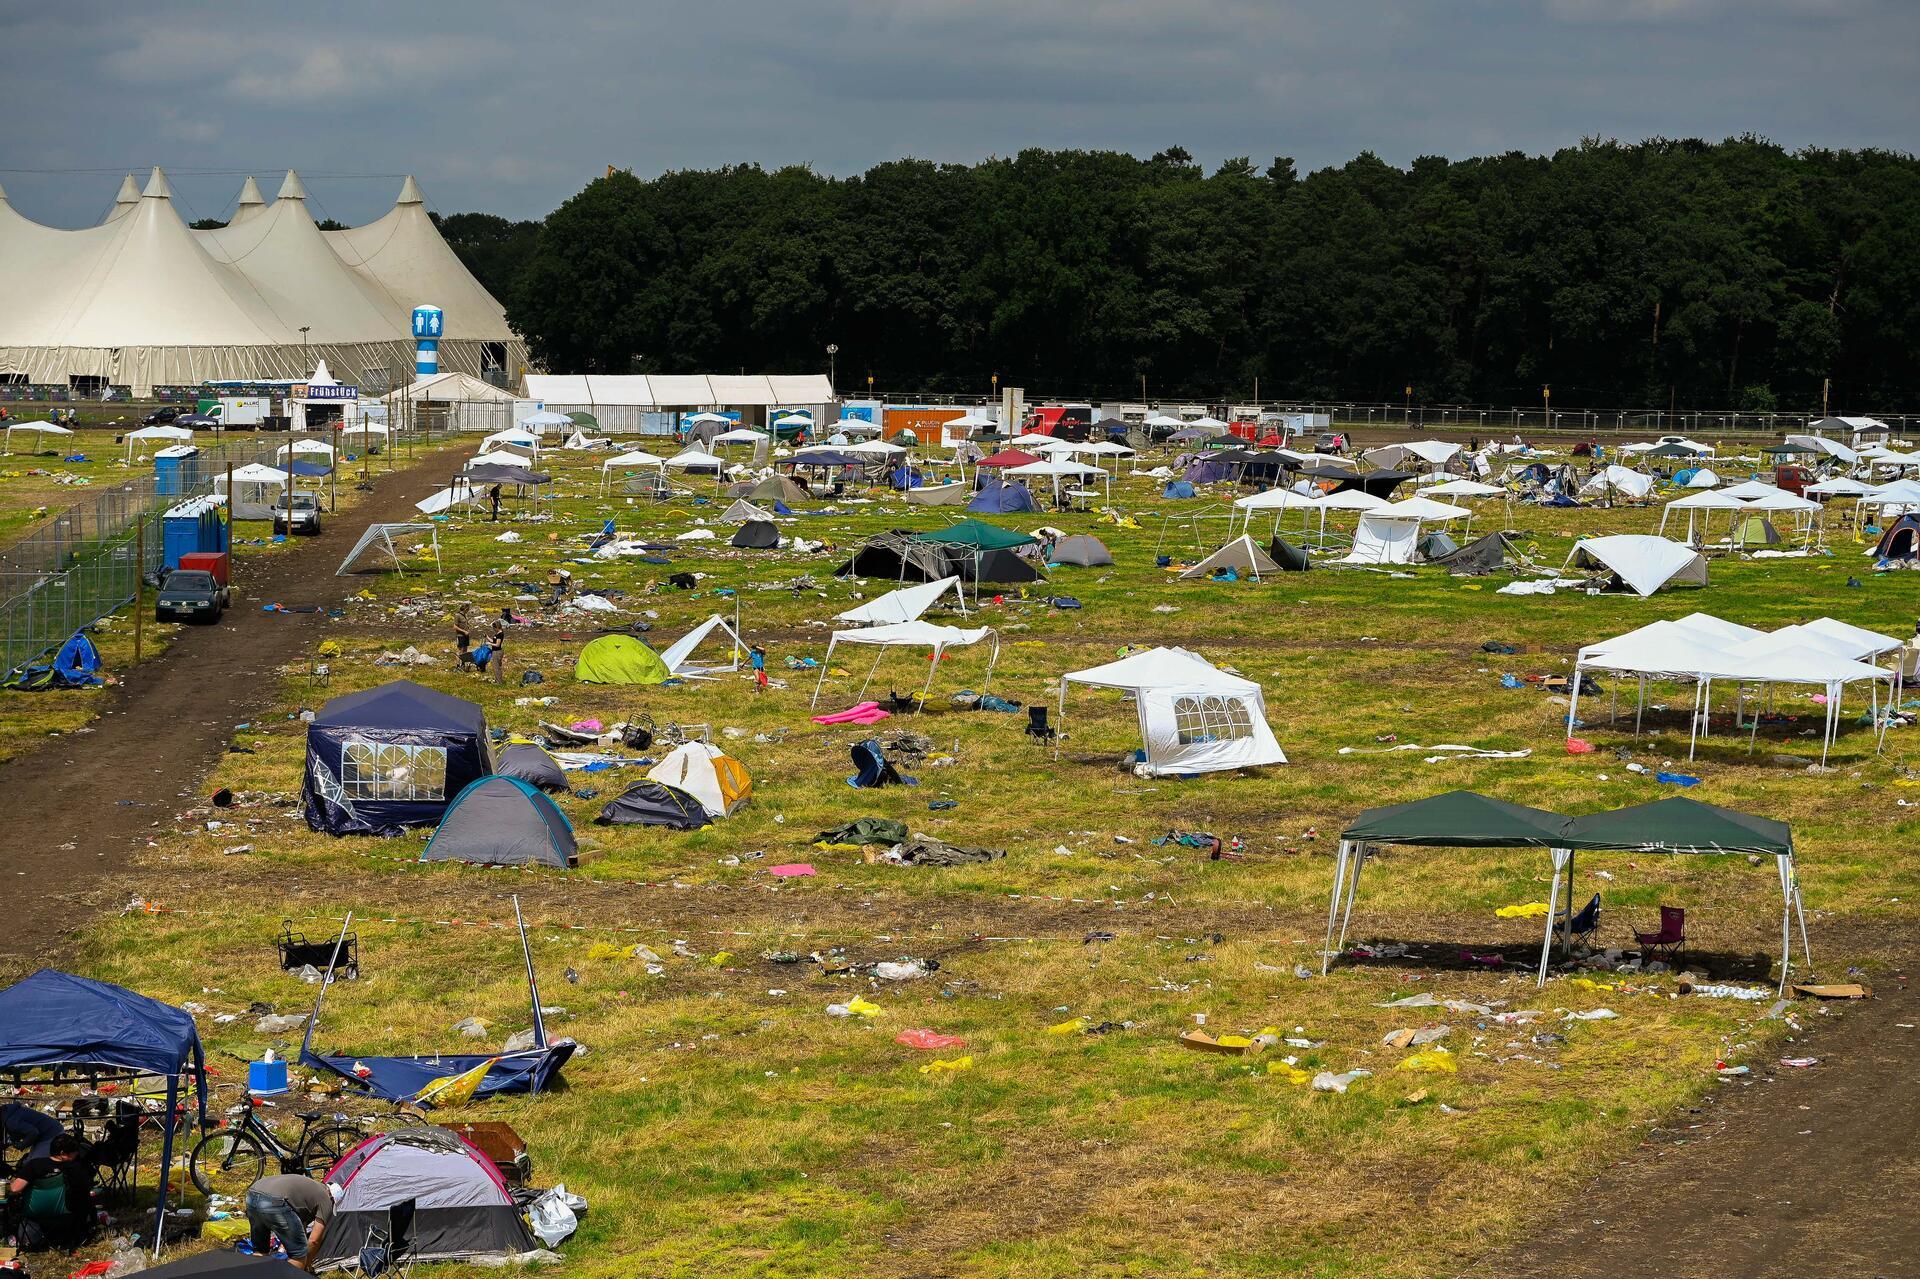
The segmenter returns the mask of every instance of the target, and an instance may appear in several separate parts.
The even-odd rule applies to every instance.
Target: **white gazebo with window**
[[[1287,763],[1266,719],[1263,691],[1258,683],[1220,670],[1197,654],[1181,648],[1154,647],[1093,668],[1065,674],[1061,680],[1058,714],[1063,722],[1069,684],[1133,692],[1143,748],[1136,770],[1146,775],[1179,775]]]

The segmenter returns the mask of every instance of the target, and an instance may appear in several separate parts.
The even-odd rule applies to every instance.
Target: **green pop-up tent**
[[[640,685],[661,684],[672,676],[662,658],[643,642],[629,635],[611,634],[599,637],[583,647],[576,664],[576,679],[586,683]]]
[[[1008,549],[1036,544],[1036,538],[969,517],[948,527],[914,534],[911,540],[969,547],[982,551]]]

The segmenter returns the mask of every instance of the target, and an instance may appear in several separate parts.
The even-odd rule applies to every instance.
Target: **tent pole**
[[[1636,712],[1634,726],[1634,734],[1637,739],[1641,735],[1647,677],[1643,674],[1638,676],[1637,685]]]
[[[1563,866],[1571,854],[1567,849],[1552,849],[1553,873],[1550,889],[1549,907],[1546,929],[1538,969],[1537,985],[1543,987],[1546,979],[1550,958],[1559,900],[1559,891]]]
[[[171,1161],[176,1120],[179,1075],[169,1075],[166,1100],[166,1118],[163,1133],[154,1223],[153,1257],[157,1259],[161,1254],[164,1238],[164,1225],[170,1185]]]
[[[1573,729],[1577,718],[1577,710],[1580,693],[1582,669],[1580,663],[1576,662],[1568,710],[1565,736],[1570,739],[1573,733]]]
[[[1338,846],[1336,861],[1336,874],[1330,899],[1325,940],[1323,946],[1321,976],[1327,975],[1333,950],[1333,935],[1343,890],[1350,845],[1343,839]]]
[[[1791,948],[1793,895],[1791,883],[1790,857],[1783,854],[1777,856],[1776,863],[1783,901],[1782,928],[1782,958],[1778,997],[1783,997],[1789,978],[1791,963]]]
[[[939,669],[939,664],[943,651],[943,646],[935,645],[929,661],[929,669],[927,678],[915,710],[916,715],[923,713],[925,703],[930,691],[935,675]]]
[[[1692,708],[1692,715],[1690,727],[1690,740],[1688,758],[1690,762],[1694,759],[1696,750],[1701,712],[1702,692],[1708,681],[1696,681],[1696,686]]]
[[[812,698],[810,702],[810,708],[817,708],[818,697],[828,669],[837,639],[831,639],[826,656],[822,659],[820,671]]]
[[[547,1038],[542,1015],[534,965],[531,956],[530,947],[517,893],[512,897],[516,919],[516,923],[522,945],[532,1011],[533,1025],[537,1045],[544,1049],[547,1045]],[[531,1077],[532,1091],[538,1093],[538,1071]]]
[[[993,644],[988,665],[981,692],[983,699],[987,694],[990,688],[991,678],[997,662],[999,647],[997,631],[993,638]]]
[[[1064,673],[1060,680],[1060,684],[1056,717],[1055,729],[1053,737],[1053,753],[1055,761],[1059,760],[1060,748],[1059,744],[1064,726],[1064,713],[1067,689],[1067,681]]]
[[[1576,897],[1574,882],[1576,859],[1576,852],[1570,848],[1567,852],[1566,895],[1566,909],[1562,918],[1562,952],[1563,960],[1571,956],[1571,923]]]
[[[1803,957],[1810,972],[1813,964],[1804,915],[1804,903],[1797,875],[1797,866],[1789,854],[1789,868],[1791,875],[1793,906],[1801,937]]]
[[[1340,948],[1344,949],[1344,941],[1349,929],[1352,909],[1357,892],[1357,886],[1367,858],[1367,844],[1359,843],[1355,847],[1347,880],[1347,897],[1342,916],[1341,925],[1336,945]]]

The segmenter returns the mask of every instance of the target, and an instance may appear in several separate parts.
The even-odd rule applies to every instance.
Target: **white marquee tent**
[[[1197,654],[1181,648],[1154,647],[1096,667],[1064,674],[1060,684],[1059,717],[1064,721],[1069,684],[1133,692],[1139,728],[1144,747],[1138,770],[1147,775],[1189,774],[1287,763],[1266,719],[1263,691],[1258,683],[1219,670]]]
[[[980,689],[983,697],[988,690],[999,650],[999,634],[991,627],[967,629],[914,620],[833,632],[810,705],[816,706],[835,648],[842,643],[876,646],[879,650],[856,698],[864,694],[888,648],[899,647],[928,648],[931,652],[929,668],[916,711],[922,707],[947,648],[969,646],[991,638],[992,649]]]

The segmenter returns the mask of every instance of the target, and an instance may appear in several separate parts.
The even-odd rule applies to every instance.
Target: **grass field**
[[[1500,597],[1494,578],[1323,570],[1256,583],[1173,582],[1154,554],[1193,558],[1226,538],[1224,523],[1160,525],[1211,503],[1163,503],[1147,479],[1116,486],[1130,529],[1088,513],[994,518],[998,524],[1096,533],[1117,559],[979,608],[1003,641],[993,692],[1053,704],[1060,673],[1112,659],[1125,645],[1182,644],[1261,682],[1288,766],[1187,780],[1135,778],[1119,761],[1138,744],[1132,708],[1115,693],[1074,692],[1059,754],[1024,737],[1025,716],[954,710],[950,694],[981,687],[985,649],[958,650],[935,676],[927,711],[864,730],[811,724],[808,700],[833,614],[888,587],[833,578],[848,549],[876,530],[942,524],[949,515],[884,498],[782,522],[782,532],[833,544],[815,555],[727,550],[722,498],[645,504],[600,497],[596,456],[552,453],[559,497],[534,518],[446,525],[443,576],[374,577],[332,630],[329,685],[287,672],[278,713],[253,724],[207,785],[260,794],[247,806],[166,816],[128,889],[150,904],[87,932],[80,971],[221,1011],[304,1007],[313,989],[276,970],[269,941],[284,917],[317,936],[354,910],[366,977],[332,992],[320,1041],[332,1051],[472,1050],[451,1024],[480,1015],[496,1040],[528,1024],[509,894],[521,895],[553,1028],[586,1044],[560,1092],[455,1112],[509,1120],[528,1138],[542,1182],[563,1181],[593,1204],[566,1268],[583,1276],[1431,1275],[1459,1267],[1557,1207],[1655,1120],[1717,1082],[1717,1060],[1770,1066],[1793,1029],[1759,1004],[1676,996],[1673,978],[1558,975],[1536,991],[1539,921],[1496,917],[1497,907],[1546,899],[1548,859],[1512,851],[1395,849],[1372,865],[1354,914],[1357,938],[1427,943],[1421,957],[1316,971],[1337,834],[1359,809],[1463,787],[1566,812],[1592,811],[1675,794],[1651,779],[1663,767],[1702,777],[1693,797],[1793,822],[1821,971],[1883,971],[1880,931],[1899,925],[1920,884],[1907,853],[1920,829],[1912,729],[1892,731],[1884,756],[1852,716],[1826,771],[1817,769],[1819,708],[1798,693],[1776,698],[1795,721],[1762,730],[1754,754],[1723,714],[1689,765],[1683,713],[1650,713],[1645,738],[1599,722],[1605,699],[1582,703],[1593,754],[1563,751],[1564,702],[1501,675],[1566,674],[1579,644],[1696,609],[1765,628],[1822,615],[1904,635],[1917,605],[1907,574],[1875,579],[1851,537],[1816,558],[1715,562],[1707,589],[1632,596]],[[648,713],[657,724],[705,725],[754,774],[754,801],[733,818],[692,834],[591,825],[631,771],[573,775],[595,798],[560,797],[582,840],[579,871],[534,873],[418,865],[423,838],[328,840],[282,804],[300,789],[303,707],[401,675],[480,702],[500,730]],[[1662,903],[1684,904],[1707,968],[1760,981],[1780,928],[1774,868],[1745,860],[1582,856],[1580,894],[1605,894],[1605,944],[1626,945]],[[657,646],[735,602],[777,685],[761,695],[746,677],[626,690],[576,683],[573,659],[599,628],[651,619]],[[898,868],[812,845],[813,833],[859,815],[887,816],[951,841],[1006,849],[1005,860],[957,869]],[[1578,533],[1652,531],[1659,509],[1515,511],[1492,505],[1475,530],[1511,523],[1542,565],[1558,566]],[[458,603],[521,610],[501,686],[453,670],[450,615]],[[934,745],[914,787],[850,790],[848,747],[875,732],[922,732]],[[585,539],[605,521],[666,542],[706,521],[718,538],[675,543],[671,566],[584,558]],[[551,614],[519,596],[563,562],[581,587],[619,592],[617,615]],[[1312,1044],[1239,1057],[1203,1056],[1175,1042],[1201,1018],[1212,1033],[1273,1031]],[[1446,1071],[1412,1071],[1382,1037],[1434,1017],[1448,1024]],[[227,1080],[269,1043],[243,1018],[202,1028]],[[902,956],[939,960],[930,977],[893,983],[829,969]],[[820,711],[847,706],[873,658],[859,649],[826,679]],[[1398,742],[1532,751],[1522,759],[1430,763]],[[918,689],[925,660],[898,650],[881,660],[872,692]],[[1423,991],[1540,1019],[1378,1006]],[[1244,841],[1237,862],[1154,839],[1176,828]],[[919,1053],[894,1038],[921,1026],[965,1038],[965,1048]],[[1313,1091],[1306,1077],[1367,1069],[1345,1094]],[[411,643],[437,659],[423,668],[376,664]],[[883,1010],[871,1019],[826,1014],[857,993]],[[777,880],[767,867],[805,861],[815,877]],[[1514,962],[1491,970],[1460,958],[1499,949]],[[665,584],[681,571],[702,575],[693,592]]]

